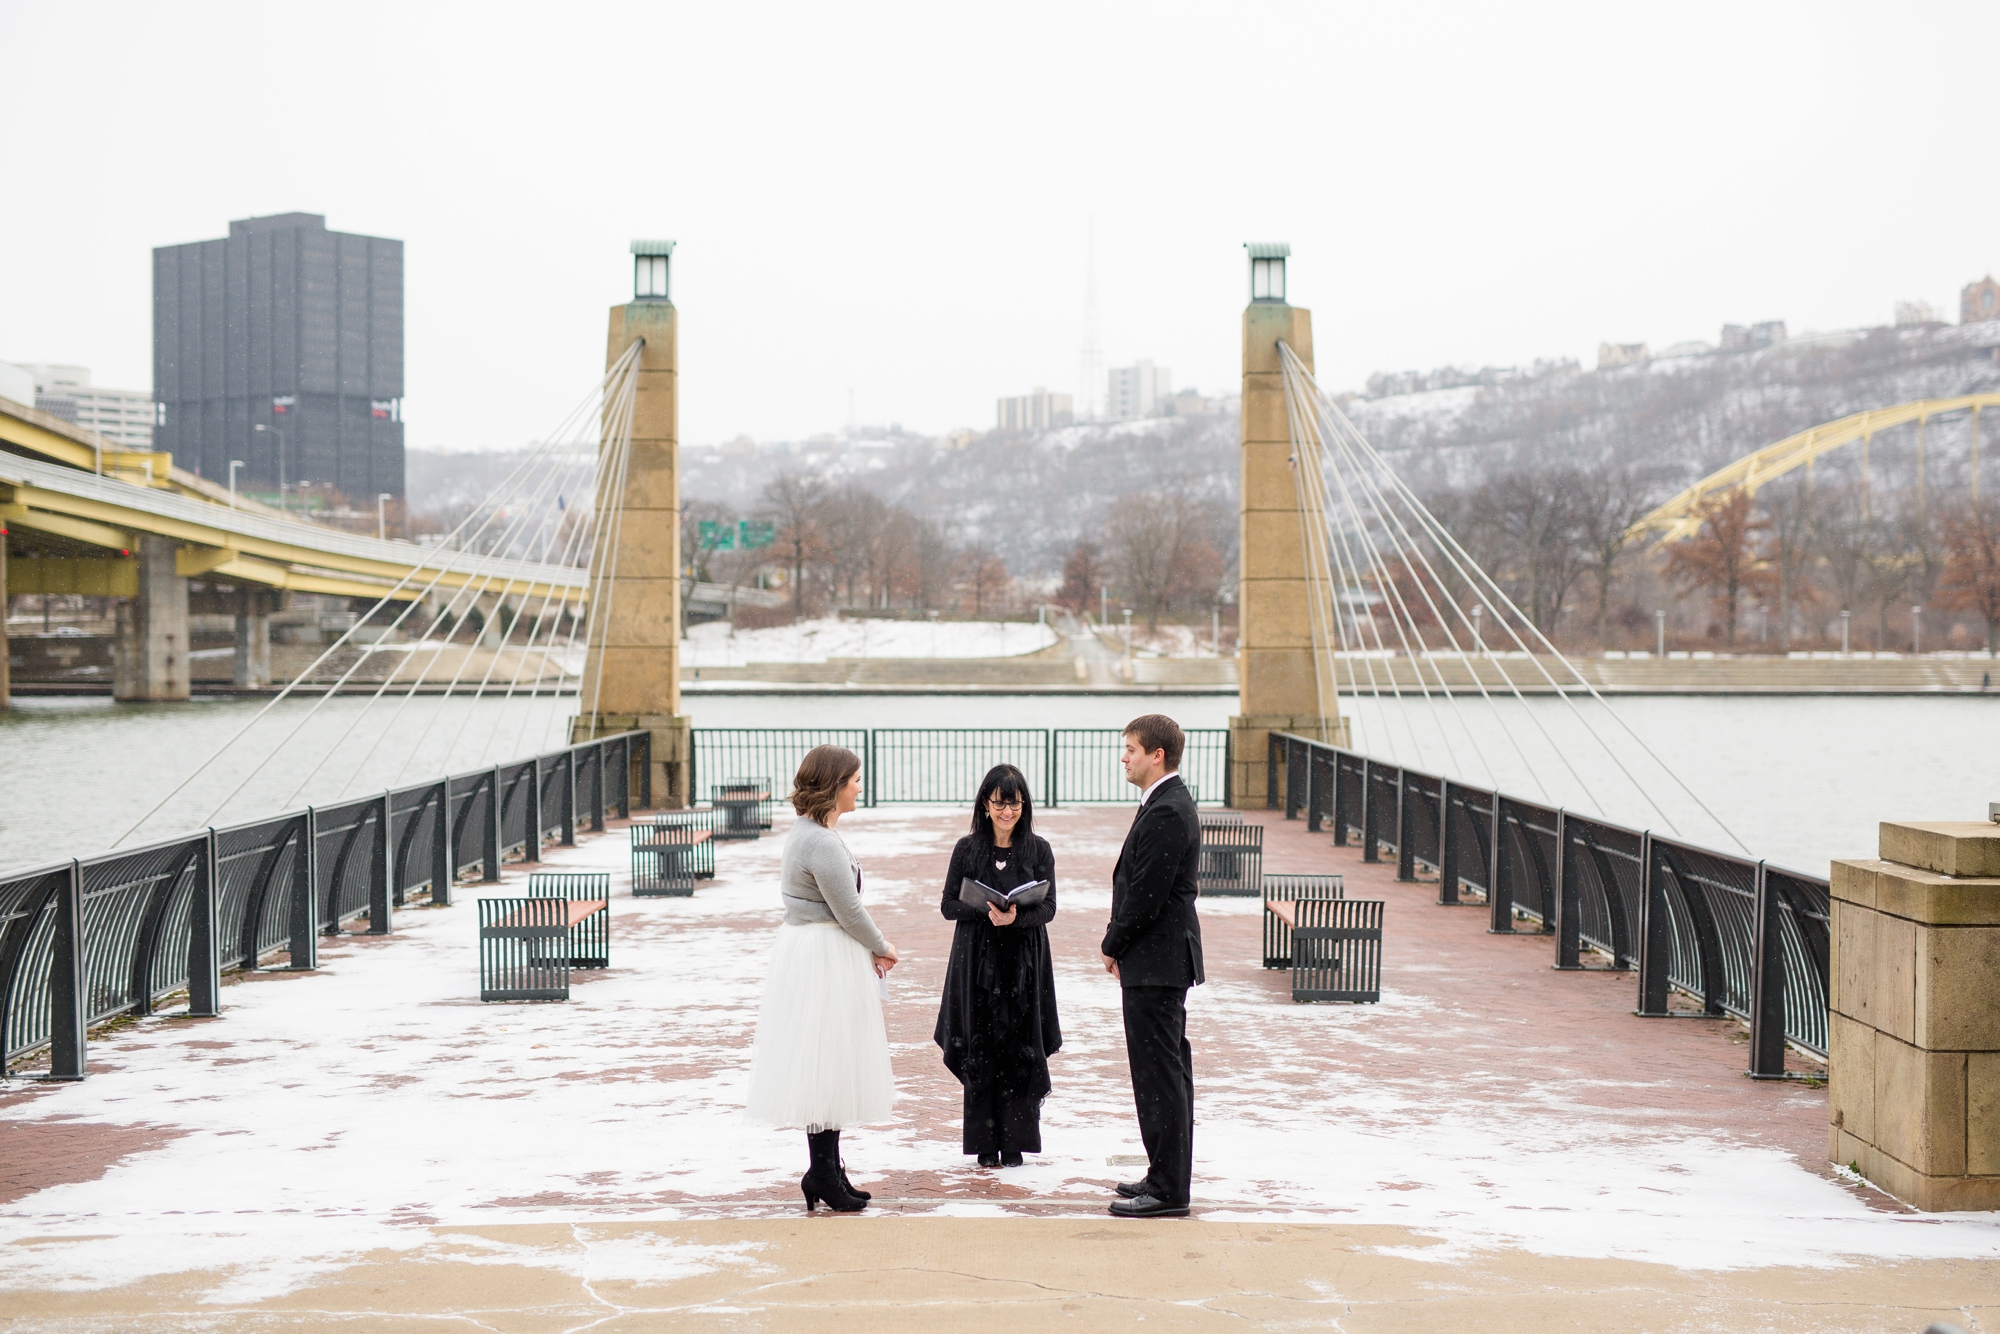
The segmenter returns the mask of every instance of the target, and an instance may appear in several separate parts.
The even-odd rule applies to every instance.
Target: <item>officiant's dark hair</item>
[[[979,842],[990,846],[995,844],[995,836],[987,806],[990,799],[996,795],[1009,799],[1018,798],[1022,804],[1022,813],[1014,831],[1017,847],[1025,836],[1032,834],[1032,801],[1026,779],[1019,769],[1009,764],[1001,764],[992,768],[981,782],[975,800],[970,831]]]

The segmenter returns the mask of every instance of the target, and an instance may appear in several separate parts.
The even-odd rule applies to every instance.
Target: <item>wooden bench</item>
[[[1296,916],[1293,902],[1307,899],[1338,899],[1344,897],[1344,882],[1340,875],[1267,874],[1262,877],[1261,890],[1266,909],[1263,921],[1263,967],[1267,969],[1290,968],[1292,964],[1291,930]]]
[[[635,897],[684,897],[693,895],[696,879],[714,875],[713,830],[664,816],[630,826],[632,891]],[[714,812],[678,812],[679,816],[696,815],[708,820]]]
[[[1260,892],[1263,825],[1237,821],[1210,821],[1204,817],[1200,829],[1201,841],[1197,871],[1198,895],[1253,896]]]
[[[764,778],[734,778],[711,788],[711,804],[720,817],[714,832],[715,838],[728,840],[755,839],[772,827],[773,812],[769,780]]]
[[[1375,1003],[1380,1001],[1384,900],[1299,900],[1293,932],[1293,997],[1296,1003],[1321,1001]]]
[[[554,898],[485,898],[478,900],[478,944],[480,964],[480,998],[482,1002],[568,1000],[570,967],[567,941],[573,909],[585,905]]]
[[[608,968],[609,922],[608,904],[611,893],[611,876],[609,872],[536,872],[529,876],[527,890],[529,898],[553,898],[569,903],[568,965],[574,969]]]

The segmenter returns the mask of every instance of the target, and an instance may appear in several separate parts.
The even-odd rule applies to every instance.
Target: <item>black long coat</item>
[[[1010,850],[1004,870],[993,866],[994,849],[968,836],[960,839],[953,852],[941,899],[941,914],[956,925],[934,1037],[948,1069],[976,1096],[1041,1099],[1050,1089],[1046,1058],[1060,1049],[1061,1043],[1047,925],[1056,913],[1054,854],[1047,841],[1033,835]],[[960,880],[968,875],[1002,891],[1039,878],[1051,882],[1047,897],[1034,907],[1018,909],[1013,926],[993,927],[984,910],[965,905],[958,899]]]

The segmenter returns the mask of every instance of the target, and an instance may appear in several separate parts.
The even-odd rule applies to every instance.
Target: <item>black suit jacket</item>
[[[1200,930],[1196,908],[1200,829],[1194,798],[1177,775],[1168,778],[1136,814],[1113,872],[1112,917],[1100,950],[1118,962],[1122,986],[1192,986],[1204,981]]]

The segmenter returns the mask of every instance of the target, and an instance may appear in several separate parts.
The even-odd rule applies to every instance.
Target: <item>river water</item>
[[[1977,697],[1657,697],[1620,699],[1614,717],[1592,704],[1552,698],[1352,706],[1355,747],[1379,757],[1582,811],[1824,875],[1830,857],[1874,855],[1876,823],[1884,819],[1984,819],[1988,799],[2000,800],[2000,699]],[[18,699],[0,722],[0,869],[38,864],[101,851],[235,733],[244,735],[150,819],[128,844],[489,764],[560,745],[574,700],[414,700],[392,720],[388,704],[366,712],[360,699],[285,702],[267,712],[261,700],[205,699],[175,705],[123,706],[101,698]],[[1190,727],[1222,728],[1235,707],[1234,696],[702,695],[685,701],[697,727],[1119,727],[1136,713],[1159,709]]]

